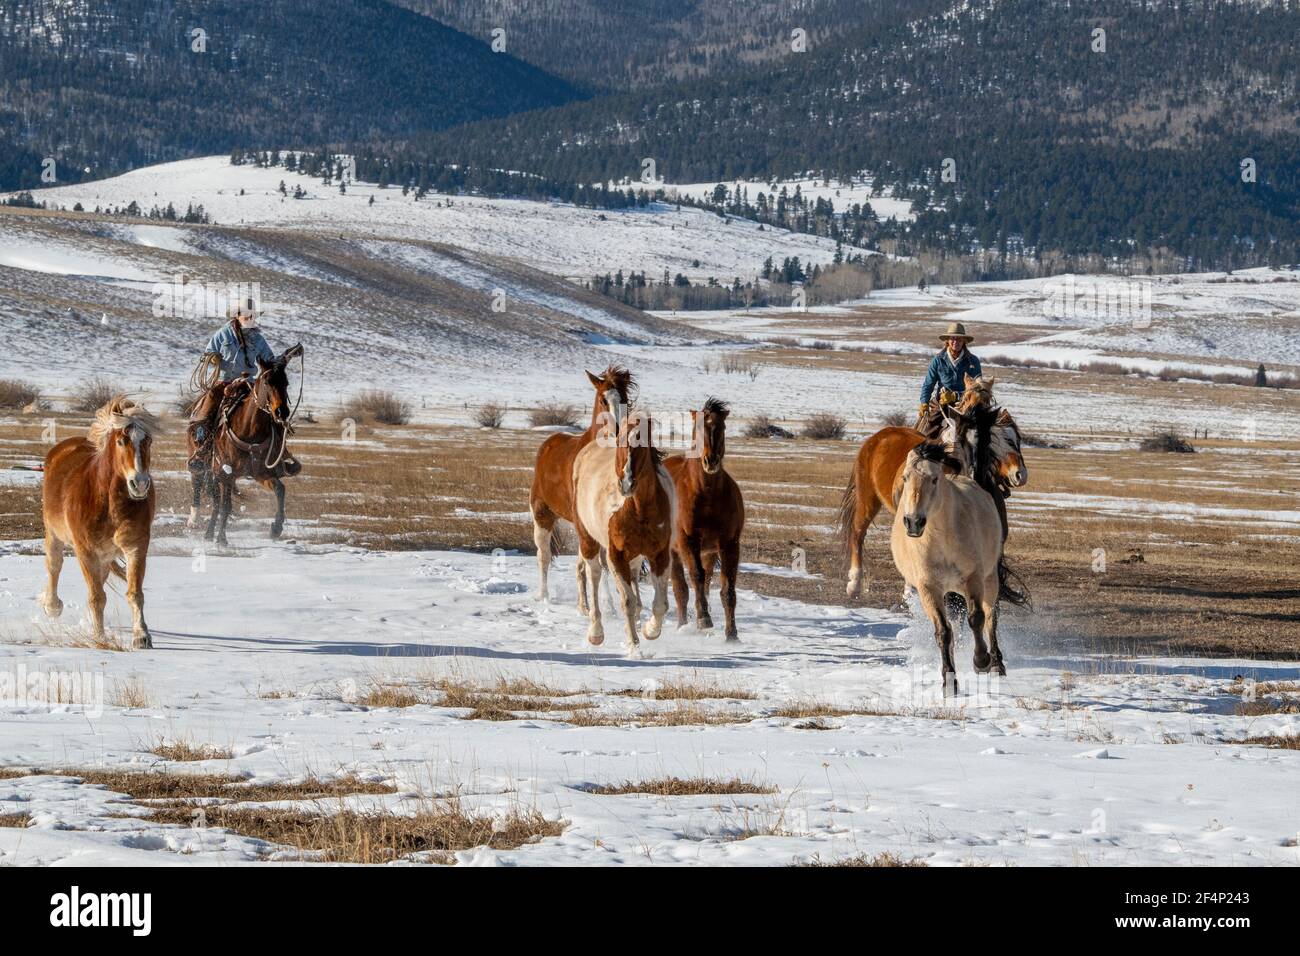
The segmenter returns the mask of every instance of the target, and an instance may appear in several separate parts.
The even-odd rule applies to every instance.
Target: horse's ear
[[[985,387],[990,389],[994,386],[996,379],[992,377],[983,378],[983,382]]]
[[[973,377],[968,372],[964,376],[964,384],[966,389],[970,389],[974,387],[979,380]]]
[[[256,362],[259,369],[263,372],[267,371],[273,365],[266,364],[260,356],[256,357]]]
[[[288,348],[280,357],[283,362],[302,355],[304,350],[302,343],[297,343]]]
[[[600,389],[605,383],[603,378],[585,370],[587,376],[593,387]]]

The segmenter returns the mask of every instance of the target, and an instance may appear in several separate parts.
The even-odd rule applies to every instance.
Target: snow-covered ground
[[[555,605],[534,603],[535,563],[529,556],[452,553],[380,553],[266,543],[237,531],[235,554],[190,554],[188,541],[164,539],[150,565],[146,592],[155,650],[119,653],[65,646],[85,602],[75,566],[64,567],[64,620],[51,626],[34,602],[45,575],[33,543],[6,547],[0,569],[0,675],[85,672],[102,679],[102,694],[87,694],[88,708],[28,700],[0,703],[0,765],[12,768],[124,767],[233,772],[260,783],[345,774],[397,783],[398,794],[350,801],[403,812],[413,791],[458,789],[475,810],[529,806],[568,824],[561,836],[510,851],[479,850],[459,854],[463,863],[786,863],[888,851],[934,864],[1280,864],[1300,862],[1300,754],[1226,743],[1250,735],[1300,732],[1300,716],[1236,717],[1236,677],[1295,680],[1298,666],[1250,661],[1106,658],[1060,644],[1046,621],[1029,628],[1007,614],[1002,633],[1010,676],[992,683],[971,676],[969,635],[958,646],[962,695],[946,704],[938,697],[936,653],[929,629],[885,611],[813,606],[741,592],[738,615],[743,643],[724,647],[718,635],[668,629],[640,660],[626,658],[612,627],[606,645],[591,649],[573,603],[571,566],[561,562]],[[0,864],[154,864],[251,862],[269,849],[258,841],[221,831],[153,824],[107,791],[53,775],[0,780],[0,812],[31,814],[27,828],[0,828]],[[744,713],[737,723],[705,726],[579,726],[541,716],[509,722],[462,720],[465,711],[440,707],[366,708],[354,700],[372,682],[426,681],[442,675],[485,682],[523,676],[559,689],[587,690],[603,712],[628,714],[673,704],[608,694],[686,679],[756,695],[756,699],[706,701],[707,710]],[[777,787],[772,795],[711,797],[597,796],[585,788],[668,776],[731,778]],[[178,740],[229,748],[233,759],[170,765],[149,753],[156,744]],[[772,716],[779,707],[816,701],[880,714],[827,718],[824,729],[798,729],[803,720]],[[102,700],[124,683],[147,696],[148,706],[126,708]],[[112,595],[108,620],[129,629],[129,615],[120,595]],[[736,839],[743,831],[768,829],[782,834]]]
[[[33,191],[39,201],[71,210],[78,202],[86,209],[124,207],[134,200],[146,211],[172,203],[182,214],[189,205],[201,205],[218,224],[331,230],[351,236],[380,236],[449,242],[471,251],[511,257],[553,274],[583,279],[619,271],[642,271],[657,277],[665,269],[701,280],[714,277],[729,284],[735,276],[749,282],[761,271],[765,258],[799,257],[805,263],[828,264],[834,256],[834,241],[767,228],[742,220],[725,221],[712,213],[660,203],[641,210],[598,210],[557,203],[447,196],[431,192],[418,202],[397,188],[380,189],[374,184],[354,183],[345,195],[313,178],[275,168],[231,165],[228,156],[214,156],[147,167],[110,179]],[[298,185],[309,195],[299,201],[290,197]],[[278,191],[283,180],[290,198]]]
[[[836,213],[843,213],[855,205],[869,204],[878,219],[908,221],[916,218],[911,208],[911,201],[883,194],[878,196],[872,194],[873,180],[868,176],[858,176],[848,185],[832,180],[806,178],[768,181],[736,180],[722,182],[679,184],[664,183],[666,195],[687,197],[697,200],[712,199],[714,191],[718,185],[724,185],[732,194],[738,188],[746,192],[751,203],[756,202],[759,193],[766,193],[770,202],[784,190],[791,199],[797,190],[810,204],[821,198],[832,202]],[[637,183],[628,183],[631,187],[636,188]]]

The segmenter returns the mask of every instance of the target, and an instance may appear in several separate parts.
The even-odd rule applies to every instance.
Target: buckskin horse
[[[640,631],[648,641],[659,638],[668,606],[667,591],[675,522],[675,491],[673,481],[662,465],[662,452],[653,447],[652,419],[644,412],[634,411],[622,423],[615,442],[610,440],[612,429],[579,451],[573,466],[573,494],[580,553],[580,574],[584,569],[590,586],[588,641],[595,645],[603,643],[604,635],[598,596],[603,554],[619,593],[626,625],[629,657],[639,655],[637,625],[641,608],[636,572],[643,558],[648,562],[654,593],[651,615]]]
[[[133,649],[151,649],[151,635],[145,621],[143,587],[156,495],[149,470],[152,440],[160,431],[158,420],[139,405],[119,394],[97,410],[88,437],[73,437],[56,444],[45,457],[43,495],[44,543],[48,582],[40,601],[49,617],[59,617],[64,605],[56,593],[66,546],[72,547],[85,578],[93,637],[97,642],[104,640],[103,614],[106,603],[105,583],[110,572],[126,581],[126,597],[133,614]]]
[[[206,487],[211,495],[213,508],[205,533],[206,541],[215,538],[219,545],[227,545],[226,526],[231,513],[234,485],[240,477],[251,478],[276,494],[277,510],[270,532],[271,539],[277,539],[282,532],[285,519],[285,490],[282,477],[298,475],[302,465],[287,451],[287,440],[292,431],[293,412],[288,394],[289,382],[286,367],[289,360],[302,354],[301,344],[292,347],[269,363],[258,360],[259,374],[253,380],[241,379],[229,385],[219,413],[211,450],[211,469],[192,471],[193,496],[190,522],[196,521],[202,490]],[[191,437],[189,451],[192,456],[196,448]]]
[[[686,624],[688,588],[685,570],[689,570],[694,589],[696,626],[702,631],[714,627],[708,607],[708,592],[715,564],[721,563],[721,599],[726,617],[725,640],[739,640],[735,621],[736,579],[740,557],[740,540],[745,518],[744,500],[736,481],[722,468],[725,451],[725,427],[730,408],[720,400],[710,397],[699,411],[692,409],[694,447],[691,456],[675,455],[664,459],[664,466],[674,481],[677,499],[676,533],[672,561],[672,580],[679,629]]]
[[[557,433],[548,437],[538,450],[529,502],[533,521],[540,581],[536,597],[549,602],[548,569],[557,545],[555,524],[562,519],[574,524],[573,467],[577,454],[593,441],[605,422],[612,423],[612,434],[617,435],[630,405],[630,395],[635,386],[634,378],[627,369],[611,365],[601,375],[585,372],[595,391],[590,425],[579,435]],[[580,560],[577,571],[580,610],[585,614],[585,581]]]
[[[862,547],[866,532],[882,506],[893,513],[908,453],[926,441],[926,436],[912,428],[893,426],[882,429],[867,439],[860,448],[840,505],[839,526],[844,553],[848,563],[847,595],[852,598],[860,596],[862,584]],[[1012,416],[1004,409],[973,405],[967,415],[950,408],[940,410],[945,420],[944,442],[947,452],[957,460],[963,469],[994,497],[1006,539],[1005,505],[1002,500],[1011,488],[1025,486],[1029,474],[1021,450],[1021,434]]]
[[[953,632],[946,615],[947,596],[955,594],[963,598],[975,643],[974,666],[978,674],[994,670],[1005,677],[1006,671],[997,639],[998,600],[1002,587],[1002,542],[998,513],[992,497],[972,480],[952,473],[956,465],[939,446],[926,442],[907,453],[902,475],[900,497],[890,536],[891,555],[908,586],[916,589],[922,606],[933,624],[942,662],[943,693],[946,698],[958,692],[952,653]]]

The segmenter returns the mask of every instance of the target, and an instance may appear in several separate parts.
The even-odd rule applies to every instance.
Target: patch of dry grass
[[[797,867],[821,868],[834,867],[899,868],[926,868],[929,864],[919,858],[906,859],[890,851],[885,851],[872,856],[866,853],[831,861],[823,861],[815,855],[811,860],[792,864]]]
[[[0,828],[25,828],[30,824],[32,817],[29,813],[23,812],[18,813],[0,813]]]
[[[775,786],[743,781],[738,778],[725,779],[719,778],[693,778],[665,777],[639,782],[626,782],[615,785],[594,785],[581,788],[588,793],[599,795],[647,794],[665,796],[735,795],[746,794],[772,794],[778,792]]]
[[[91,412],[96,411],[117,395],[126,392],[118,384],[101,377],[94,377],[82,384],[73,394],[71,401],[71,406],[74,411],[85,412]]]
[[[578,427],[580,411],[578,407],[574,405],[559,403],[547,403],[539,406],[531,410],[528,417],[530,426],[535,428],[542,427],[555,427],[574,428]]]
[[[210,760],[229,760],[234,758],[233,750],[209,744],[196,744],[182,739],[171,742],[162,742],[151,748],[149,752],[165,760],[177,762],[188,762]]]
[[[858,716],[881,717],[912,717],[942,720],[964,720],[969,719],[963,712],[949,708],[907,708],[893,709],[870,706],[859,706],[845,707],[813,699],[791,702],[772,711],[768,716],[801,720]],[[826,727],[803,727],[799,729],[831,729]]]
[[[565,822],[550,820],[535,810],[514,809],[503,815],[475,814],[465,811],[457,800],[433,803],[411,814],[341,808],[328,813],[318,809],[221,806],[204,808],[205,825],[225,828],[249,837],[296,849],[301,859],[362,864],[380,864],[411,857],[442,863],[451,863],[455,852],[483,846],[499,849],[512,849],[563,833]],[[192,807],[164,807],[154,810],[152,819],[157,822],[192,826]]]
[[[128,709],[142,709],[152,707],[154,702],[143,680],[138,677],[132,677],[125,680],[115,680],[108,695],[108,701],[111,705]]]
[[[29,383],[16,380],[5,379],[0,381],[0,409],[21,409],[37,401],[39,397],[39,390]]]
[[[404,425],[410,422],[412,411],[411,404],[390,391],[373,389],[359,391],[345,402],[340,413],[342,419],[350,418],[358,423],[369,419],[384,425]]]
[[[1248,737],[1240,740],[1228,741],[1227,743],[1263,746],[1272,749],[1300,750],[1300,735],[1267,734]]]
[[[701,681],[682,678],[653,682],[642,689],[624,689],[612,692],[612,696],[635,697],[647,700],[680,700],[693,701],[715,699],[753,700],[758,698],[756,694],[733,685],[727,685],[714,681]]]
[[[756,714],[734,710],[709,710],[688,702],[684,703],[679,701],[674,707],[660,710],[645,709],[632,713],[611,713],[595,709],[583,710],[573,709],[565,716],[558,719],[575,726],[585,727],[614,726],[628,727],[633,726],[673,727],[680,726],[705,726],[747,723],[757,718]]]
[[[389,794],[397,792],[392,784],[362,781],[354,776],[346,775],[323,781],[313,776],[296,783],[248,784],[244,778],[229,774],[190,774],[159,770],[67,769],[14,772],[15,776],[43,774],[74,777],[89,785],[102,786],[111,791],[125,794],[135,800],[154,800],[177,801],[205,798],[237,802],[263,802],[328,798],[364,794]]]
[[[375,683],[370,686],[366,692],[357,698],[356,703],[367,708],[404,708],[429,703],[417,693],[404,685]]]

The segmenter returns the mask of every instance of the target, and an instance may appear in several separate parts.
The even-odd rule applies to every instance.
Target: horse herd
[[[726,641],[739,640],[734,608],[746,504],[739,486],[724,468],[728,405],[712,397],[692,413],[692,451],[669,456],[655,446],[652,416],[635,402],[633,375],[614,365],[601,374],[586,373],[595,393],[590,424],[582,434],[551,434],[538,450],[530,498],[540,579],[538,599],[549,600],[548,572],[556,547],[557,521],[570,521],[578,536],[577,589],[579,610],[589,619],[588,640],[596,646],[605,640],[598,591],[603,572],[609,571],[620,601],[629,654],[639,655],[640,637],[654,641],[663,631],[671,579],[678,628],[686,624],[691,590],[697,628],[713,628],[707,596],[715,569],[719,569]],[[968,379],[961,403],[939,409],[930,434],[900,426],[886,427],[863,442],[839,508],[839,526],[848,568],[848,597],[862,593],[862,539],[881,507],[895,513],[889,542],[895,565],[933,623],[941,655],[945,695],[957,692],[946,604],[960,597],[975,637],[975,671],[1007,673],[996,638],[999,600],[1026,603],[1002,557],[1007,527],[1003,497],[1028,479],[1018,428],[1008,412],[994,405],[991,379]],[[63,610],[56,591],[66,546],[73,549],[87,583],[91,626],[96,639],[103,639],[104,585],[110,572],[124,578],[133,618],[133,648],[153,646],[143,611],[143,584],[156,493],[149,471],[151,445],[161,426],[143,407],[118,395],[98,410],[88,436],[61,441],[46,455],[43,506],[48,583],[40,602],[52,618]],[[277,403],[285,401],[282,366],[265,368],[248,392],[259,413],[276,419]],[[226,467],[208,536],[220,512],[222,533],[234,474]],[[642,623],[638,577],[643,562],[654,590],[649,617]],[[283,523],[283,485],[276,489],[280,507],[273,535]],[[285,422],[280,415],[282,456]]]

